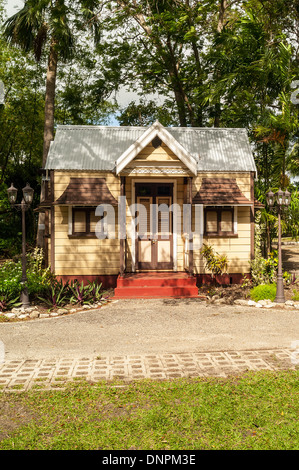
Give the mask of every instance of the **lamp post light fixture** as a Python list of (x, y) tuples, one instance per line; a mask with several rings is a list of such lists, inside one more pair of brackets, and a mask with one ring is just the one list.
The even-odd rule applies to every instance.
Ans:
[(7, 190), (8, 194), (8, 198), (11, 205), (14, 208), (21, 211), (22, 215), (22, 271), (21, 286), (22, 284), (21, 298), (20, 299), (24, 308), (28, 307), (30, 305), (28, 292), (27, 285), (26, 262), (26, 241), (25, 218), (25, 213), (29, 208), (33, 200), (34, 191), (28, 183), (23, 189), (23, 196), (22, 200), (20, 204), (16, 204), (17, 196), (17, 189), (11, 183), (11, 187)]
[(281, 239), (281, 214), (283, 207), (287, 208), (290, 203), (290, 197), (291, 195), (289, 191), (283, 191), (280, 189), (275, 195), (271, 190), (267, 194), (267, 201), (268, 205), (272, 208), (276, 202), (277, 207), (278, 219), (278, 263), (277, 284), (277, 288), (275, 302), (278, 303), (284, 303), (285, 301), (283, 282), (282, 265)]

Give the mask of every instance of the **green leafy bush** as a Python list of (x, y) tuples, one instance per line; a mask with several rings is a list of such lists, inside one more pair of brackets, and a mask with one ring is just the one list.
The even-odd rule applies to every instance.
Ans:
[[(106, 303), (107, 299), (102, 289), (102, 285), (95, 282), (90, 282), (86, 285), (77, 281), (63, 283), (63, 280), (58, 281), (48, 268), (43, 268), (43, 251), (37, 248), (26, 256), (27, 289), (31, 301), (38, 300), (46, 304), (51, 308), (56, 308), (71, 303), (83, 305), (98, 302)], [(19, 300), (21, 292), (22, 266), (21, 260), (15, 261), (7, 261), (0, 266), (0, 311), (4, 311), (16, 304)]]
[[(54, 278), (49, 268), (44, 268), (42, 264), (43, 262), (43, 251), (37, 247), (33, 252), (26, 255), (26, 263), (27, 283), (28, 293), (32, 300), (38, 295), (41, 295), (51, 284)], [(21, 294), (22, 264), (21, 260), (14, 261), (10, 260), (3, 263), (0, 268), (0, 294), (5, 300), (6, 304), (14, 299), (18, 298)]]
[(50, 287), (55, 280), (55, 276), (51, 272), (50, 267), (44, 268), (43, 265), (43, 258), (44, 260), (43, 250), (39, 248), (35, 248), (32, 253), (27, 254), (27, 283), (28, 291), (29, 295), (33, 298), (40, 295)]
[(71, 293), (68, 282), (64, 283), (60, 280), (55, 279), (48, 285), (43, 289), (42, 295), (37, 295), (37, 298), (46, 304), (51, 308), (55, 308), (64, 306), (70, 302), (70, 293)]
[(261, 284), (261, 285), (256, 286), (250, 290), (250, 296), (253, 301), (258, 302), (259, 300), (263, 300), (268, 299), (272, 301), (274, 301), (276, 296), (276, 284), (264, 284), (266, 285)]
[(22, 268), (20, 262), (7, 261), (1, 265), (0, 270), (0, 295), (6, 296), (6, 298), (14, 298), (20, 295), (21, 291), (21, 286)]
[(84, 304), (89, 304), (97, 302), (104, 302), (106, 299), (102, 290), (102, 284), (98, 284), (95, 282), (90, 282), (86, 285), (75, 280), (75, 281), (70, 284), (70, 290), (72, 294), (70, 300), (71, 303), (83, 305)]
[(80, 284), (77, 280), (65, 283), (61, 280), (54, 279), (46, 288), (43, 293), (43, 295), (37, 295), (38, 299), (45, 303), (51, 308), (61, 307), (70, 304), (85, 305), (97, 302), (105, 303), (108, 299), (102, 289), (102, 285), (95, 282), (89, 282), (87, 285), (82, 282)]
[(295, 289), (294, 288), (293, 293), (292, 300), (295, 301), (299, 301), (299, 291)]
[(264, 258), (261, 251), (262, 239), (262, 232), (261, 215), (262, 214), (258, 213), (255, 220), (255, 232), (254, 259), (250, 262), (251, 276), (252, 284), (256, 286), (263, 284), (272, 284), (276, 282), (277, 276), (278, 259), (277, 255), (277, 251), (274, 250), (269, 256), (267, 260)]
[(203, 248), (201, 249), (201, 253), (203, 256), (205, 260), (205, 265), (208, 270), (212, 272), (212, 276), (222, 275), (220, 274), (227, 272), (228, 264), (227, 256), (225, 255), (221, 255), (216, 252), (217, 253), (214, 252), (213, 247), (205, 244), (203, 244)]
[(4, 293), (0, 294), (0, 312), (3, 312), (10, 309), (14, 307), (17, 307), (21, 305), (21, 303), (19, 300), (19, 296), (15, 297), (17, 298), (12, 298), (9, 294), (5, 294)]

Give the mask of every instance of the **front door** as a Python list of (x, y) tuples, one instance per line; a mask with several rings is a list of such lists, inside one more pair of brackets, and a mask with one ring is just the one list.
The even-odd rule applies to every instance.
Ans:
[(138, 214), (138, 219), (136, 239), (137, 270), (173, 270), (173, 220), (172, 213), (169, 209), (172, 204), (173, 196), (173, 183), (136, 183), (135, 187), (136, 195), (136, 202), (142, 207)]

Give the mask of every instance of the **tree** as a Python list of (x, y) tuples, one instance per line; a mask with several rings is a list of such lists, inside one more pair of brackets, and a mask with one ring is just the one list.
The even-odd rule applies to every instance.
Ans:
[[(41, 59), (43, 51), (47, 47), (48, 62), (47, 66), (45, 100), (43, 144), (42, 163), (44, 167), (51, 142), (54, 138), (54, 123), (55, 95), (57, 71), (59, 59), (65, 61), (72, 57), (76, 36), (76, 28), (81, 30), (85, 27), (94, 27), (96, 37), (98, 33), (96, 19), (94, 12), (99, 2), (95, 0), (81, 0), (69, 2), (65, 0), (26, 0), (23, 8), (5, 22), (4, 36), (9, 43), (17, 45), (26, 52), (32, 51), (37, 61)], [(39, 246), (43, 246), (43, 231), (39, 228), (37, 242)], [(43, 225), (43, 214), (40, 214), (40, 221), (39, 226)], [(42, 185), (41, 201), (44, 197), (44, 187)], [(71, 17), (76, 18), (73, 22)]]
[(142, 99), (140, 103), (133, 102), (129, 103), (127, 107), (123, 109), (117, 119), (121, 126), (148, 126), (152, 124), (157, 120), (163, 125), (166, 126), (175, 125), (177, 121), (174, 119), (174, 115), (171, 111), (170, 103), (165, 103), (162, 105), (157, 105), (152, 99), (146, 102)]
[[(140, 86), (144, 92), (158, 92), (175, 101), (180, 126), (201, 126), (203, 122), (203, 110), (201, 98), (204, 88), (205, 71), (202, 66), (201, 58), (205, 37), (204, 31), (208, 23), (208, 9), (199, 2), (190, 0), (163, 0), (159, 2), (152, 0), (122, 0), (109, 2), (110, 14), (102, 23), (106, 27), (108, 50), (109, 55), (114, 49), (114, 55), (118, 54), (120, 49), (127, 52), (127, 62), (124, 66), (126, 71), (124, 75), (125, 79)], [(119, 30), (119, 42), (115, 42), (115, 30), (116, 24)], [(106, 51), (102, 47), (101, 53)]]

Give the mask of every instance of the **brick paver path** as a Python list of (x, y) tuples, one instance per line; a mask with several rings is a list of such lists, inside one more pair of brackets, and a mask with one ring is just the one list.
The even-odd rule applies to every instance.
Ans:
[(13, 360), (0, 363), (0, 391), (25, 391), (32, 388), (44, 390), (61, 389), (69, 381), (80, 379), (85, 379), (92, 382), (105, 381), (111, 381), (119, 379), (123, 381), (143, 379), (147, 378), (157, 380), (170, 379), (181, 377), (227, 377), (231, 375), (237, 375), (247, 371), (297, 369), (299, 362), (299, 351), (290, 349), (268, 349), (264, 350), (242, 351), (225, 351), (164, 354), (159, 355), (151, 354), (143, 356), (139, 355), (87, 358), (77, 359)]

